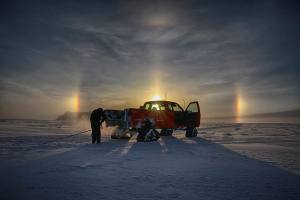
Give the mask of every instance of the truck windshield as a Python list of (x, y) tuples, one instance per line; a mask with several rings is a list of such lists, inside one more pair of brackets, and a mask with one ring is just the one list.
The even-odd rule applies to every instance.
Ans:
[(153, 104), (151, 108), (151, 110), (159, 110), (159, 105), (157, 104)]
[(147, 103), (144, 105), (144, 109), (149, 110), (166, 110), (166, 105), (163, 104), (165, 103), (156, 102), (152, 102), (154, 103)]

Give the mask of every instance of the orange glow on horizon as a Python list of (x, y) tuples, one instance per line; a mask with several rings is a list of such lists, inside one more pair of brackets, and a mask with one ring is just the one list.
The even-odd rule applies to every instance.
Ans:
[(74, 112), (79, 112), (79, 96), (77, 95), (73, 97), (72, 102), (72, 107), (74, 108), (72, 108)]
[(236, 121), (239, 122), (240, 122), (240, 118), (244, 115), (245, 115), (246, 103), (241, 93), (240, 89), (237, 89), (236, 92), (235, 107), (236, 117)]
[(242, 103), (243, 105), (241, 98), (238, 96), (236, 100), (236, 113), (238, 117), (241, 116), (242, 112)]

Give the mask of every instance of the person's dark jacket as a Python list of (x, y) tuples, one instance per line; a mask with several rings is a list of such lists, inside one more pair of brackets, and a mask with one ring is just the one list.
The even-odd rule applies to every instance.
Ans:
[(93, 111), (92, 112), (90, 118), (90, 120), (92, 127), (100, 127), (100, 126), (105, 119), (106, 118), (104, 113), (102, 109), (100, 108), (97, 109)]

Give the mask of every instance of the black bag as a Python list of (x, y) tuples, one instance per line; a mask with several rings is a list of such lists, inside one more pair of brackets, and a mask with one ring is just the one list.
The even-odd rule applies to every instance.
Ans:
[(138, 142), (144, 142), (157, 141), (159, 138), (160, 137), (158, 131), (155, 130), (155, 127), (154, 127), (149, 119), (145, 119), (142, 125), (141, 129), (138, 130), (138, 134), (137, 139)]

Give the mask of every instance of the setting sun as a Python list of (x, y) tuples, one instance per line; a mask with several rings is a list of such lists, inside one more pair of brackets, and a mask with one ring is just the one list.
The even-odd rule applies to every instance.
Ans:
[(161, 100), (162, 98), (158, 95), (154, 95), (151, 100), (156, 100), (154, 101), (158, 100)]

